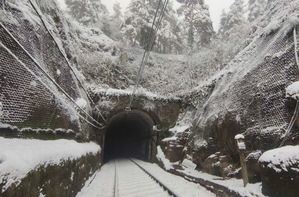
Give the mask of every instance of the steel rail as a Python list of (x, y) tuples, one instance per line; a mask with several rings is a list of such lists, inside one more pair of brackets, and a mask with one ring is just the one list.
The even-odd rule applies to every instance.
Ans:
[(117, 160), (115, 160), (115, 167), (114, 182), (114, 197), (119, 197), (118, 181), (118, 173), (117, 164)]
[(167, 186), (163, 183), (157, 178), (147, 170), (135, 161), (132, 159), (128, 159), (137, 166), (152, 179), (161, 187), (170, 195), (174, 197), (182, 197), (182, 196), (178, 194), (174, 191), (172, 190)]

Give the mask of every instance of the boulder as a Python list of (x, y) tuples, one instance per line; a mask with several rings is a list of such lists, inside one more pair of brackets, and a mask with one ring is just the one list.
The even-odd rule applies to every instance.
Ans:
[(260, 167), (258, 161), (260, 157), (262, 154), (262, 152), (258, 150), (258, 151), (251, 152), (246, 158), (246, 163), (248, 175), (249, 181), (250, 183), (254, 183), (259, 182), (261, 181), (260, 174)]
[(232, 159), (228, 156), (221, 153), (222, 152), (218, 152), (216, 153), (211, 155), (206, 159), (205, 160), (203, 164), (203, 169), (204, 171), (213, 175), (219, 176), (222, 177), (227, 177), (228, 175), (233, 173), (234, 169), (233, 165), (230, 163), (232, 163)]
[(263, 193), (270, 196), (279, 197), (283, 196), (286, 197), (293, 197), (298, 196), (299, 192), (299, 145), (295, 146), (287, 146), (271, 150), (266, 152), (260, 157), (259, 162), (261, 169), (261, 175), (263, 188), (262, 189)]
[(187, 148), (187, 144), (190, 133), (188, 128), (187, 127), (184, 131), (176, 133), (173, 137), (163, 139), (161, 143), (161, 145), (164, 151), (166, 156), (170, 161), (171, 162), (181, 162), (184, 160), (186, 153)]

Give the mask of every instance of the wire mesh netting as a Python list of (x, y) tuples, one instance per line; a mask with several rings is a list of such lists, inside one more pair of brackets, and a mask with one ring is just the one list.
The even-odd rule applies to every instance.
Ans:
[[(75, 101), (79, 98), (83, 98), (87, 100), (85, 95), (77, 85), (78, 82), (74, 76), (61, 50), (44, 24), (45, 17), (40, 18), (28, 0), (23, 0), (22, 3), (14, 4), (18, 1), (11, 0), (7, 1), (0, 0), (0, 6), (1, 14), (0, 39), (0, 101), (1, 105), (0, 122), (22, 128), (29, 127), (33, 128), (52, 129), (62, 128), (75, 130), (76, 132), (89, 130), (90, 125), (95, 125), (94, 121)], [(37, 2), (31, 1), (36, 5)]]
[(268, 149), (279, 145), (280, 138), (285, 131), (291, 119), (295, 106), (286, 97), (286, 87), (298, 79), (298, 69), (295, 62), (294, 49), (294, 41), (291, 33), (287, 34), (282, 30), (274, 34), (256, 39), (250, 46), (237, 56), (228, 69), (219, 79), (215, 84), (215, 87), (210, 87), (214, 90), (206, 98), (205, 102), (200, 102), (198, 106), (195, 122), (197, 130), (196, 138), (208, 140), (213, 139), (219, 140), (217, 146), (234, 151), (235, 149), (234, 140), (234, 135), (241, 133), (245, 134), (249, 143), (249, 149)]

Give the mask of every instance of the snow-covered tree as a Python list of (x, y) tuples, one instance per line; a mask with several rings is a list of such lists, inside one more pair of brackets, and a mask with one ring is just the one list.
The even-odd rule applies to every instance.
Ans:
[(79, 22), (85, 25), (89, 25), (92, 22), (93, 18), (92, 13), (94, 12), (90, 12), (91, 6), (90, 1), (88, 0), (67, 0), (65, 1), (69, 12), (72, 17)]
[(210, 43), (212, 36), (214, 32), (211, 19), (210, 17), (209, 8), (206, 4), (204, 0), (177, 0), (181, 5), (178, 10), (178, 13), (184, 17), (184, 21), (187, 25), (187, 38), (188, 44), (190, 48), (193, 48), (196, 43), (197, 48), (198, 47), (202, 46), (206, 46)]
[(124, 23), (121, 29), (124, 36), (124, 41), (128, 44), (134, 46), (138, 44), (139, 40), (138, 38), (137, 40), (137, 34), (140, 38), (140, 29), (144, 26), (149, 26), (150, 21), (146, 21), (150, 18), (148, 12), (145, 8), (146, 4), (145, 0), (132, 0), (129, 5), (125, 14), (125, 16)]
[(255, 20), (257, 18), (262, 15), (265, 10), (267, 4), (267, 0), (249, 0), (248, 3), (248, 8), (249, 12), (248, 17), (248, 21), (251, 22)]
[(223, 35), (228, 33), (236, 26), (246, 23), (245, 12), (245, 7), (244, 0), (235, 0), (231, 6), (230, 7), (228, 12), (227, 13), (223, 12), (221, 18), (220, 26), (219, 31)]
[(121, 7), (119, 2), (115, 2), (117, 3), (114, 3), (113, 8), (114, 14), (113, 15), (114, 17), (119, 19), (123, 18), (123, 15), (121, 11)]
[(226, 9), (223, 9), (220, 17), (220, 25), (219, 32), (225, 31), (224, 30), (226, 25), (227, 19), (227, 14), (225, 10)]
[[(132, 0), (125, 14), (124, 24), (122, 27), (122, 32), (124, 36), (124, 39), (129, 45), (134, 46), (138, 45), (144, 48), (148, 49), (150, 43), (154, 35), (157, 37), (156, 44), (154, 49), (155, 51), (168, 53), (174, 50), (178, 50), (179, 40), (178, 35), (178, 31), (177, 18), (171, 4), (168, 5), (165, 11), (164, 18), (161, 23), (161, 25), (158, 31), (159, 32), (155, 32), (156, 28), (152, 28), (152, 25), (157, 8), (159, 4), (159, 0)], [(160, 9), (162, 8), (162, 4), (160, 4)], [(158, 18), (156, 22), (157, 25)]]
[(121, 32), (121, 26), (123, 23), (123, 15), (121, 9), (120, 3), (119, 2), (115, 2), (117, 3), (114, 3), (113, 8), (114, 13), (110, 17), (109, 22), (110, 34), (111, 38), (115, 39), (116, 40), (121, 40), (122, 36), (120, 30)]
[(67, 4), (69, 14), (76, 20), (83, 25), (96, 27), (103, 29), (106, 25), (107, 17), (109, 13), (107, 9), (101, 2), (101, 0), (66, 0), (66, 6)]
[[(169, 4), (165, 12), (164, 19), (158, 32), (157, 33), (156, 50), (160, 52), (166, 53), (175, 52), (181, 52), (183, 47), (182, 39), (181, 38), (181, 29), (179, 25), (178, 18), (175, 11), (172, 6), (172, 4)], [(158, 0), (154, 0), (156, 1), (152, 1), (152, 6), (156, 9), (158, 2)]]
[(96, 15), (100, 16), (104, 15), (104, 16), (109, 14), (108, 10), (104, 4), (102, 4), (101, 0), (90, 0), (91, 4), (93, 8), (96, 13)]

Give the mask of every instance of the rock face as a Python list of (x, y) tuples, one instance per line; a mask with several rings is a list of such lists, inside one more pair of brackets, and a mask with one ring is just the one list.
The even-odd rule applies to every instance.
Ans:
[(167, 138), (161, 141), (161, 147), (163, 150), (167, 159), (169, 159), (170, 162), (182, 162), (185, 158), (186, 151), (188, 139), (190, 134), (189, 130), (186, 131), (181, 133), (176, 134), (175, 137)]
[[(29, 1), (23, 2), (16, 1), (1, 3), (0, 7), (1, 9), (0, 13), (1, 17), (0, 21), (3, 25), (0, 26), (0, 39), (3, 44), (0, 48), (0, 85), (1, 89), (0, 94), (1, 111), (0, 122), (16, 126), (20, 129), (24, 128), (41, 129), (49, 129), (53, 130), (58, 129), (71, 129), (77, 134), (83, 136), (86, 140), (92, 131), (92, 129), (86, 121), (82, 118), (83, 110), (79, 109), (76, 102), (79, 99), (89, 100), (83, 90), (64, 56), (69, 56), (68, 50), (69, 46), (64, 48), (65, 44), (70, 38), (66, 21), (62, 14), (57, 8), (55, 1), (33, 1), (36, 11)], [(87, 102), (83, 109), (87, 111), (92, 110)], [(42, 13), (43, 21), (39, 17)], [(51, 29), (49, 33), (46, 27)], [(42, 23), (45, 22), (46, 26)]]
[(298, 186), (299, 184), (299, 146), (288, 146), (268, 151), (263, 154), (259, 160), (259, 163), (261, 167), (261, 174), (263, 186), (263, 193), (264, 193), (270, 196), (278, 197), (282, 196), (289, 197), (293, 197), (298, 196), (299, 190)]
[[(200, 168), (205, 170), (214, 174), (219, 174), (206, 165), (216, 162), (212, 158), (208, 159), (210, 155), (220, 152), (219, 154), (227, 156), (225, 160), (234, 165), (238, 165), (238, 153), (234, 137), (237, 134), (244, 134), (247, 148), (249, 153), (253, 151), (260, 150), (264, 151), (277, 147), (280, 142), (280, 138), (289, 122), (293, 114), (294, 104), (285, 98), (285, 88), (297, 79), (298, 75), (298, 69), (295, 62), (293, 38), (292, 34), (294, 25), (293, 21), (286, 13), (292, 12), (284, 5), (288, 2), (275, 0), (269, 2), (267, 10), (258, 23), (259, 27), (253, 34), (254, 38), (250, 44), (233, 59), (221, 73), (214, 77), (211, 82), (198, 88), (198, 92), (205, 92), (205, 94), (200, 94), (193, 103), (197, 104), (190, 143), (190, 152), (193, 156), (193, 160)], [(221, 158), (219, 156), (216, 160), (220, 162)]]
[[(68, 22), (56, 5), (56, 1), (39, 1), (31, 0), (33, 5), (28, 1), (1, 1), (0, 6), (0, 101), (0, 136), (11, 138), (37, 138), (45, 140), (62, 139), (60, 138), (88, 141), (95, 131), (95, 123), (90, 115), (92, 111), (87, 95), (78, 79), (80, 76), (75, 68), (76, 62), (73, 51), (77, 50), (78, 38), (76, 34), (72, 34)], [(7, 197), (40, 196), (40, 192), (46, 196), (71, 197), (76, 195), (84, 185), (86, 180), (101, 166), (101, 156), (98, 152), (96, 155), (86, 155), (72, 160), (66, 158), (59, 164), (51, 165), (47, 161), (28, 172), (19, 184), (13, 184), (4, 190), (5, 181), (0, 183), (0, 196)], [(53, 147), (49, 151), (53, 149), (58, 150)]]
[(232, 159), (228, 156), (226, 155), (222, 155), (220, 154), (222, 153), (218, 152), (214, 154), (205, 159), (202, 165), (203, 166), (203, 170), (208, 173), (222, 177), (227, 177), (232, 173), (234, 168), (232, 164), (231, 163)]

